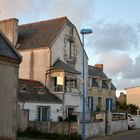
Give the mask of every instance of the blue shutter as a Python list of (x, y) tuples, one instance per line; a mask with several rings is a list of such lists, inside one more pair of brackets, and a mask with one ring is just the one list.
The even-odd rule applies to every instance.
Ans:
[(109, 110), (109, 98), (106, 98), (106, 112), (110, 111)]
[(91, 112), (94, 112), (94, 97), (91, 97)]
[(111, 97), (110, 102), (110, 111), (112, 112), (113, 100)]

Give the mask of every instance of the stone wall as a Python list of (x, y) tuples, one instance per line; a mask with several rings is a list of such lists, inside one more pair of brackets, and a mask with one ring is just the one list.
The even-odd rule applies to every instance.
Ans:
[(68, 122), (44, 122), (34, 121), (30, 121), (29, 123), (29, 127), (32, 127), (36, 129), (41, 132), (46, 133), (51, 133), (64, 134), (77, 133), (77, 128), (78, 130), (77, 125), (77, 123), (71, 122), (72, 123)]
[(23, 131), (28, 127), (29, 117), (29, 113), (25, 111), (18, 109), (18, 129), (19, 131)]

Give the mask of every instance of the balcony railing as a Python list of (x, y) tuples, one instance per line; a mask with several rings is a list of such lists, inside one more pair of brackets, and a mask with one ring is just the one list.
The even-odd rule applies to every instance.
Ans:
[(52, 91), (57, 92), (63, 92), (64, 90), (63, 91), (63, 86), (62, 85), (58, 85), (52, 89), (54, 90)]

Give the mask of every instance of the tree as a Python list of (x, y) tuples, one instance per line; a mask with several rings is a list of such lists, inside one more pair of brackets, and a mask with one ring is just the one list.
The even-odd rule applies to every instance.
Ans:
[(139, 107), (133, 104), (129, 104), (128, 103), (127, 108), (128, 113), (135, 115), (137, 114), (137, 109), (138, 111)]

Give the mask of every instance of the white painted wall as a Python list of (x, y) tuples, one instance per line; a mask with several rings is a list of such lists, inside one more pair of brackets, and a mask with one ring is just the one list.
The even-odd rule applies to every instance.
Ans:
[(25, 109), (29, 109), (30, 111), (29, 116), (29, 120), (32, 121), (39, 119), (37, 118), (38, 116), (37, 117), (38, 112), (37, 107), (40, 106), (50, 106), (51, 108), (51, 110), (50, 117), (52, 121), (58, 121), (58, 116), (62, 116), (62, 104), (58, 104), (52, 103), (54, 104), (42, 103), (24, 103), (24, 106), (23, 103), (18, 103), (20, 104), (20, 108), (23, 109), (24, 108)]
[[(58, 58), (65, 62), (64, 55), (64, 45), (65, 47), (64, 38), (67, 36), (69, 36), (70, 28), (72, 28), (66, 25), (57, 39), (53, 45), (51, 49), (52, 55), (51, 61), (51, 65), (53, 65), (53, 64)], [(82, 75), (82, 48), (81, 43), (79, 39), (78, 35), (75, 28), (74, 27), (73, 33), (73, 37), (75, 40), (76, 45), (77, 43), (77, 61), (75, 65), (75, 69), (80, 72), (81, 72)], [(75, 96), (74, 94), (68, 94), (70, 95), (66, 94), (65, 97), (64, 105), (65, 103), (65, 105), (78, 106), (77, 110), (80, 110), (81, 112), (81, 96), (79, 92), (79, 95)], [(85, 85), (86, 93), (87, 93), (88, 77), (88, 59), (85, 53)], [(79, 88), (80, 92), (82, 88), (82, 85), (81, 85), (80, 86), (80, 90)], [(80, 81), (82, 77), (81, 75), (80, 75), (79, 76)], [(81, 83), (82, 84), (82, 81)]]

